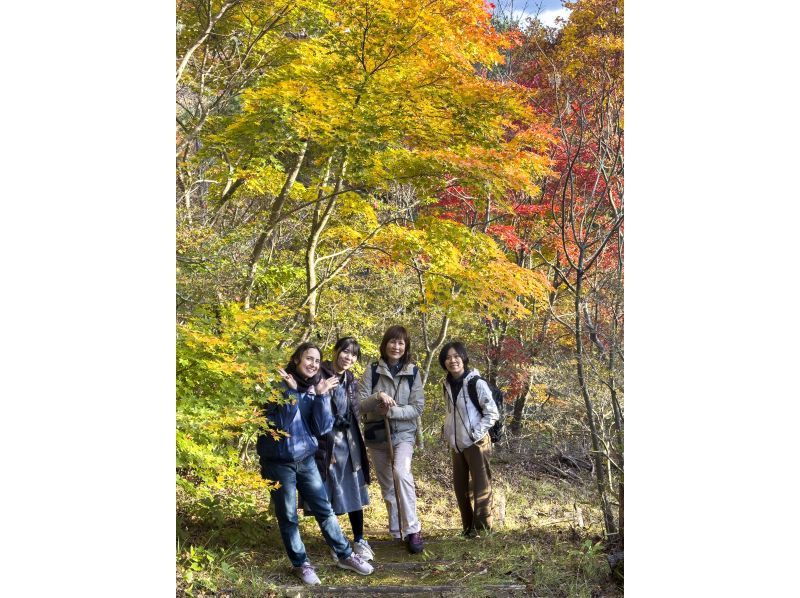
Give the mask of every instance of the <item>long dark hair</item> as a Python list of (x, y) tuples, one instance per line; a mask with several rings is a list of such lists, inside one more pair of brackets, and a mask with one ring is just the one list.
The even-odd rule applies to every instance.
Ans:
[(395, 325), (388, 328), (384, 334), (380, 346), (380, 356), (388, 365), (389, 361), (386, 353), (386, 349), (388, 342), (394, 339), (402, 339), (405, 343), (405, 350), (399, 361), (402, 367), (411, 361), (411, 342), (410, 337), (406, 329), (400, 325)]
[(305, 393), (310, 386), (314, 386), (320, 381), (322, 373), (321, 367), (312, 378), (307, 378), (296, 369), (304, 353), (310, 349), (316, 349), (320, 356), (320, 361), (322, 358), (322, 353), (319, 347), (313, 343), (309, 342), (304, 342), (297, 347), (293, 353), (288, 363), (285, 368), (286, 372), (290, 374), (294, 378), (297, 383), (299, 391)]

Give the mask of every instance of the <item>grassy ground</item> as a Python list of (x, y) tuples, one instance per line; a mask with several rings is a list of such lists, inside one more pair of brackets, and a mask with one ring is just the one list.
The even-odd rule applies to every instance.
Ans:
[[(376, 563), (397, 563), (377, 568), (374, 574), (364, 578), (335, 567), (313, 517), (301, 518), (301, 533), (310, 557), (324, 585), (374, 586), (379, 585), (457, 585), (461, 596), (485, 596), (491, 594), (483, 587), (494, 584), (525, 584), (523, 595), (550, 596), (622, 596), (622, 590), (611, 581), (601, 542), (602, 525), (598, 509), (594, 506), (589, 479), (581, 483), (556, 478), (537, 471), (535, 460), (506, 448), (495, 453), (493, 464), (495, 483), (496, 529), (492, 534), (474, 540), (460, 537), (460, 519), (451, 487), (448, 452), (442, 445), (431, 441), (414, 457), (414, 472), (418, 490), (418, 512), (422, 521), (426, 549), (421, 555), (411, 556), (400, 543), (376, 542)], [(179, 489), (178, 506), (177, 595), (280, 596), (286, 586), (297, 586), (299, 581), (290, 574), (290, 566), (279, 537), (276, 521), (268, 509), (268, 496), (262, 491), (249, 492), (246, 496), (229, 495), (225, 499), (197, 501)], [(386, 511), (376, 482), (370, 485), (370, 506), (365, 509), (365, 526), (369, 540), (388, 540)], [(346, 515), (339, 518), (346, 535), (351, 538), (351, 530)]]

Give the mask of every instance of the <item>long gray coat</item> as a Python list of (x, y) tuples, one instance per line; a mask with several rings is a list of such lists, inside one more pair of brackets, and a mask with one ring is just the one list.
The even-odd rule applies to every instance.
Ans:
[[(351, 426), (347, 438), (356, 468), (362, 468), (366, 484), (369, 484), (371, 480), (369, 464), (365, 447), (359, 424), (360, 408), (358, 388), (358, 384), (351, 371), (345, 372), (348, 403), (352, 414)], [(318, 439), (319, 447), (315, 454), (315, 459), (323, 481), (326, 481), (334, 450), (334, 440), (336, 436), (335, 429)], [(335, 376), (331, 363), (327, 361), (321, 364), (326, 377)]]

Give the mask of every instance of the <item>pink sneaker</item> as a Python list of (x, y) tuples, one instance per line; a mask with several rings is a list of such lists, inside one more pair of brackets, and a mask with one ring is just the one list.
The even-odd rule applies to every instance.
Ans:
[(337, 565), (342, 568), (351, 570), (361, 575), (368, 575), (374, 572), (374, 568), (359, 555), (355, 552), (352, 552), (348, 558), (338, 560)]
[(293, 567), (293, 572), (305, 585), (320, 585), (320, 580), (316, 574), (313, 566), (307, 561), (298, 567)]

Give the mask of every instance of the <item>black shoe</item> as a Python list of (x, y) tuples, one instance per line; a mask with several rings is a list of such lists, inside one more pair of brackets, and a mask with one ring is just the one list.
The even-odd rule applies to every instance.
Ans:
[(405, 541), (408, 549), (411, 554), (417, 554), (423, 551), (424, 547), (423, 540), (422, 542), (421, 532), (415, 532), (417, 533), (412, 533), (406, 536)]

